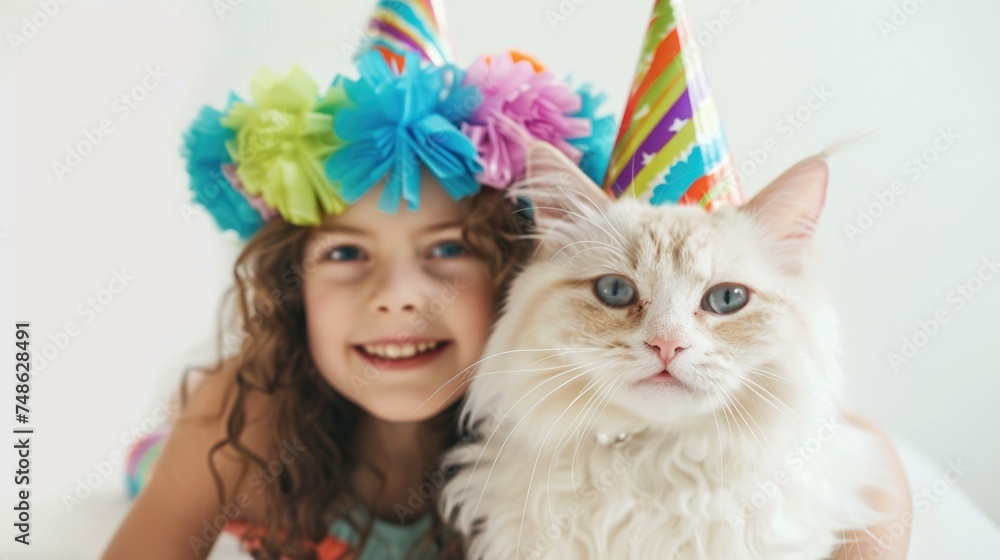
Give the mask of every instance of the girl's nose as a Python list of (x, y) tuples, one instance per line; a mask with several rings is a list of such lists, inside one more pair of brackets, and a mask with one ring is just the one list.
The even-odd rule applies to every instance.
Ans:
[[(377, 309), (377, 311), (382, 312), (389, 312), (393, 310), (393, 305), (389, 304), (380, 304)], [(416, 307), (412, 304), (407, 303), (402, 304), (401, 311), (415, 311)]]
[(381, 284), (373, 295), (370, 304), (372, 311), (378, 314), (402, 312), (406, 313), (415, 312), (423, 307), (427, 297), (423, 294), (418, 266), (400, 263), (392, 265), (391, 269), (386, 271)]

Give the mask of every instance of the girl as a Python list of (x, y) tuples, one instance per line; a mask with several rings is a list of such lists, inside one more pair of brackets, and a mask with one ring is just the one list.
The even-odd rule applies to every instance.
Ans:
[(372, 43), (357, 57), (358, 81), (337, 77), (323, 93), (299, 66), (283, 77), (263, 70), (252, 83), (252, 103), (233, 95), (225, 113), (205, 107), (185, 137), (186, 155), (196, 201), (207, 207), (222, 228), (235, 231), (248, 243), (236, 262), (234, 291), (239, 329), (220, 332), (220, 340), (239, 340), (235, 355), (216, 364), (188, 395), (149, 480), (105, 553), (105, 560), (205, 558), (222, 530), (233, 531), (258, 558), (403, 558), (449, 557), (456, 543), (434, 511), (434, 496), (445, 480), (437, 459), (456, 439), (456, 415), (465, 382), (480, 355), (511, 276), (532, 248), (517, 203), (499, 190), (524, 177), (524, 140), (541, 138), (558, 146), (596, 177), (611, 145), (612, 120), (593, 118), (598, 101), (585, 87), (576, 93), (522, 54), (510, 54), (478, 59), (466, 73), (451, 65), (440, 30), (437, 1), (381, 1), (368, 34)]
[[(218, 533), (212, 523), (222, 515), (232, 531), (258, 527), (267, 531), (243, 532), (256, 539), (263, 557), (300, 557), (309, 547), (304, 541), (320, 542), (316, 553), (336, 557), (352, 540), (365, 557), (400, 558), (409, 549), (430, 551), (432, 541), (442, 548), (447, 536), (429, 498), (413, 491), (439, 479), (437, 458), (455, 439), (455, 412), (465, 371), (479, 358), (507, 283), (528, 247), (516, 238), (520, 225), (500, 191), (486, 190), (470, 199), (454, 202), (427, 172), (421, 179), (421, 209), (389, 218), (377, 208), (377, 188), (339, 215), (327, 217), (318, 228), (302, 228), (280, 220), (268, 223), (246, 246), (236, 264), (236, 292), (243, 324), (260, 324), (249, 331), (237, 356), (219, 363), (190, 396), (164, 447), (154, 473), (105, 554), (107, 560), (141, 558), (206, 558)], [(283, 302), (269, 306), (261, 295), (282, 293)], [(339, 539), (324, 539), (331, 530)]]

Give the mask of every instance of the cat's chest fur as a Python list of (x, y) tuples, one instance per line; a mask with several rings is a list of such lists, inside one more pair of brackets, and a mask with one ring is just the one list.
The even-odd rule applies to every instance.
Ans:
[[(824, 559), (839, 543), (835, 527), (852, 525), (843, 519), (863, 510), (858, 487), (864, 478), (872, 479), (870, 469), (859, 469), (855, 460), (865, 456), (868, 443), (862, 433), (842, 424), (833, 437), (813, 448), (806, 437), (803, 446), (792, 433), (763, 434), (776, 446), (767, 458), (757, 450), (721, 447), (716, 433), (644, 431), (616, 444), (601, 443), (591, 436), (515, 456), (500, 453), (501, 467), (491, 469), (502, 446), (523, 446), (515, 434), (498, 431), (488, 443), (481, 442), (458, 452), (466, 459), (479, 460), (478, 467), (466, 466), (446, 488), (442, 499), (464, 501), (458, 526), (477, 524), (482, 535), (472, 539), (469, 558), (609, 558), (763, 558)], [(850, 481), (838, 476), (850, 465)], [(831, 493), (831, 488), (842, 488), (843, 492)]]

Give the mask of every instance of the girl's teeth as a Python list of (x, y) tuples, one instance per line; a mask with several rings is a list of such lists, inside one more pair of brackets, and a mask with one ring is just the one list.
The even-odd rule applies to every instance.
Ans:
[(405, 359), (435, 349), (439, 344), (435, 342), (424, 342), (416, 344), (388, 344), (383, 346), (365, 345), (363, 347), (368, 354), (379, 357), (386, 357), (390, 359)]

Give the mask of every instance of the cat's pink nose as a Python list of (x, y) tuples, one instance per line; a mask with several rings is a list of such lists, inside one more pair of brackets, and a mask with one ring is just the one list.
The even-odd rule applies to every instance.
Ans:
[(657, 350), (659, 356), (665, 369), (680, 351), (688, 347), (682, 342), (676, 339), (667, 340), (661, 337), (655, 337), (647, 343)]

